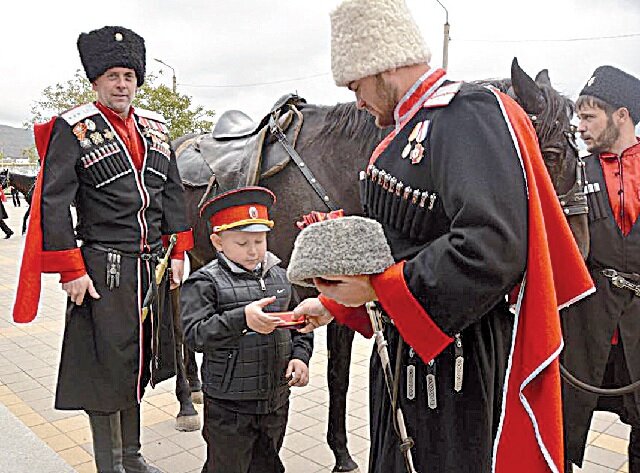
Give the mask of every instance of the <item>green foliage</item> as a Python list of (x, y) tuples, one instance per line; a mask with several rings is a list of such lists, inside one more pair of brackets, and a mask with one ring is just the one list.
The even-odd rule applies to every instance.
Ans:
[(76, 70), (73, 78), (63, 83), (59, 83), (55, 85), (46, 87), (42, 93), (42, 98), (34, 103), (31, 109), (31, 120), (23, 125), (30, 127), (34, 123), (48, 121), (51, 117), (59, 114), (64, 111), (84, 103), (94, 101), (96, 97), (88, 80), (80, 70)]
[(21, 152), (22, 157), (26, 158), (28, 159), (30, 163), (36, 163), (40, 160), (39, 159), (35, 146), (31, 146), (24, 148)]
[(151, 85), (151, 81), (147, 78), (145, 83), (139, 90), (133, 104), (140, 107), (155, 111), (163, 115), (167, 121), (171, 135), (171, 140), (190, 133), (201, 133), (211, 130), (213, 123), (214, 111), (208, 110), (201, 106), (192, 107), (192, 100), (190, 96), (178, 93), (174, 93), (171, 89), (164, 85), (155, 87)]
[[(162, 114), (165, 118), (173, 139), (189, 133), (199, 133), (209, 131), (213, 125), (214, 110), (208, 110), (201, 106), (193, 106), (191, 97), (187, 95), (176, 93), (164, 85), (154, 86), (155, 76), (147, 74), (144, 85), (139, 88), (132, 106), (148, 109)], [(50, 118), (78, 105), (96, 100), (91, 84), (80, 70), (77, 70), (73, 78), (65, 82), (46, 87), (42, 93), (42, 98), (35, 102), (31, 110), (31, 119), (25, 126), (30, 127), (32, 123), (46, 121)]]

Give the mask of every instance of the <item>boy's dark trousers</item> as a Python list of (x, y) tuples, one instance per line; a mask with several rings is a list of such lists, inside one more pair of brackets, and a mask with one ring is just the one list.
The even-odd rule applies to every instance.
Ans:
[(223, 403), (205, 395), (204, 400), (204, 417), (203, 436), (207, 444), (207, 458), (201, 473), (283, 473), (285, 469), (279, 457), (279, 451), (283, 442), (288, 416), (288, 403), (271, 413), (267, 414), (249, 414), (236, 412), (223, 407)]

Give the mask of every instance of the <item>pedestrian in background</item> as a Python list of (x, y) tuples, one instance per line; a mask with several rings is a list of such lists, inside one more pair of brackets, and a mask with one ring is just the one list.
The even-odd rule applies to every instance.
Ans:
[(5, 234), (5, 239), (10, 238), (14, 233), (4, 221), (4, 220), (8, 218), (8, 215), (4, 206), (4, 202), (6, 202), (6, 197), (4, 193), (4, 189), (0, 188), (0, 228)]

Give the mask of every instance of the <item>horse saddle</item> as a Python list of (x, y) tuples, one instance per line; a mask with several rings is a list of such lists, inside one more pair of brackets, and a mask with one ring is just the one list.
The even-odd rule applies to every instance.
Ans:
[(279, 99), (268, 113), (260, 121), (255, 122), (244, 112), (237, 110), (226, 111), (220, 117), (211, 133), (199, 135), (184, 142), (176, 151), (178, 157), (177, 163), (183, 183), (192, 187), (206, 186), (214, 175), (219, 192), (245, 186), (255, 185), (260, 179), (274, 175), (288, 164), (290, 157), (281, 145), (272, 146), (275, 140), (270, 131), (270, 119), (273, 118), (285, 135), (290, 144), (294, 147), (304, 118), (295, 106), (306, 101), (295, 94), (287, 94)]
[(212, 137), (217, 140), (236, 139), (246, 137), (255, 133), (259, 130), (260, 124), (253, 121), (248, 115), (241, 111), (237, 110), (228, 110), (221, 115), (212, 132)]

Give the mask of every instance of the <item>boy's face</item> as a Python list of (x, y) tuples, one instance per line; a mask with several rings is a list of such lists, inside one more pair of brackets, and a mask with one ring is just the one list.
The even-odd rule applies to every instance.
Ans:
[(246, 232), (240, 231), (228, 230), (217, 234), (215, 233), (210, 236), (211, 241), (216, 250), (222, 252), (229, 259), (249, 271), (253, 271), (264, 259), (267, 248), (267, 232)]

